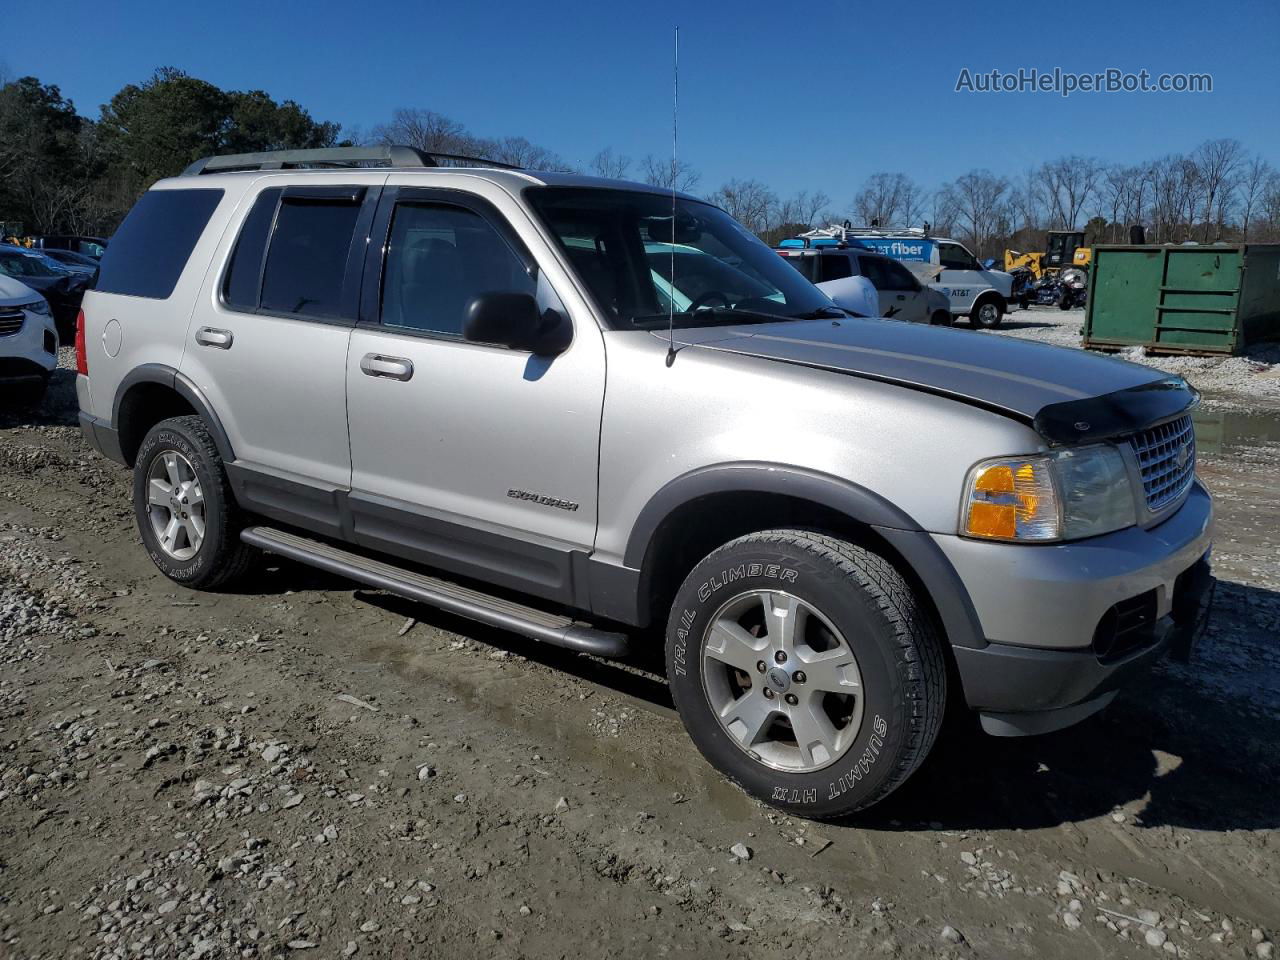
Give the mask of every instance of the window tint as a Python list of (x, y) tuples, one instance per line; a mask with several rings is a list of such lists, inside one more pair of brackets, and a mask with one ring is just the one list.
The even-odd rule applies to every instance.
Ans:
[(468, 307), (476, 295), (493, 292), (536, 294), (536, 285), (520, 259), (495, 229), (479, 215), (462, 207), (433, 204), (399, 204), (394, 211), (384, 276), (381, 320), (386, 325), (460, 336)]
[(819, 282), (818, 266), (819, 256), (809, 255), (783, 255), (783, 259), (800, 273), (804, 277), (812, 282)]
[(261, 192), (244, 222), (237, 240), (224, 281), (223, 292), (226, 303), (235, 308), (254, 310), (258, 305), (263, 255), (281, 191), (278, 187)]
[(112, 238), (102, 260), (97, 289), (102, 292), (165, 300), (171, 295), (196, 243), (223, 195), (221, 189), (184, 189), (180, 190), (153, 190), (144, 195), (132, 209)]
[(859, 268), (862, 276), (866, 277), (878, 291), (890, 289), (890, 280), (885, 269), (886, 259), (877, 256), (863, 255), (859, 257)]
[(829, 281), (847, 278), (852, 275), (850, 259), (847, 255), (839, 254), (837, 255), (824, 255), (819, 257), (822, 266), (821, 275), (822, 281)]
[(347, 261), (360, 203), (355, 201), (286, 196), (280, 205), (263, 275), (261, 306), (264, 310), (320, 317), (341, 316), (341, 297)]
[(955, 244), (941, 244), (939, 251), (940, 263), (943, 268), (948, 269), (971, 270), (979, 268), (975, 260), (967, 251)]
[(887, 279), (890, 285), (887, 289), (903, 291), (916, 291), (919, 287), (919, 283), (911, 272), (899, 262), (892, 260), (886, 259), (883, 264)]

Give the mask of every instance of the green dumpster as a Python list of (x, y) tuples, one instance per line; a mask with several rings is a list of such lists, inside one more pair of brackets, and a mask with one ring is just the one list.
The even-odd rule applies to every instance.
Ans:
[(1094, 246), (1084, 337), (1085, 347), (1104, 349), (1140, 345), (1155, 353), (1237, 354), (1248, 345), (1262, 340), (1280, 339), (1280, 244)]

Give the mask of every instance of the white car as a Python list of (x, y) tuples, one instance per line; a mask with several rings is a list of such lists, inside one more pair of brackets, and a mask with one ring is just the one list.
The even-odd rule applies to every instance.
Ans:
[(39, 293), (17, 280), (0, 274), (0, 389), (7, 398), (6, 406), (16, 399), (19, 403), (36, 404), (42, 399), (50, 376), (57, 364), (58, 338), (49, 304)]
[(946, 294), (931, 284), (924, 283), (899, 262), (858, 247), (843, 245), (838, 247), (824, 246), (778, 249), (779, 255), (839, 305), (863, 316), (887, 318), (910, 322), (949, 326), (954, 321)]

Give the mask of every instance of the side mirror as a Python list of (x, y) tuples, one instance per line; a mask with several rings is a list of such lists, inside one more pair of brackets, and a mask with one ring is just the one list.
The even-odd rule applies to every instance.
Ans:
[(477, 296), (470, 303), (463, 328), (463, 337), (466, 341), (500, 345), (545, 356), (559, 354), (567, 348), (570, 338), (569, 324), (563, 316), (554, 310), (540, 312), (534, 297), (524, 293), (485, 293)]

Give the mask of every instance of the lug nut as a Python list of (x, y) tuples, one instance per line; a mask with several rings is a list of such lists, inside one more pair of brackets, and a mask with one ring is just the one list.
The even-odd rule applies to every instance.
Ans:
[(803, 671), (798, 671), (794, 673), (792, 678), (794, 682), (799, 683), (803, 683), (807, 680)]
[(787, 658), (787, 654), (783, 651), (779, 651), (775, 653), (774, 659), (777, 663), (781, 664), (786, 662)]
[(786, 694), (785, 699), (786, 703), (790, 705), (796, 705), (798, 702), (798, 698), (793, 694)]
[(763, 694), (766, 699), (773, 699), (775, 695), (773, 691), (767, 687), (763, 689)]
[(756, 667), (758, 672), (763, 673), (765, 672), (767, 667), (765, 662), (762, 660), (757, 663)]

